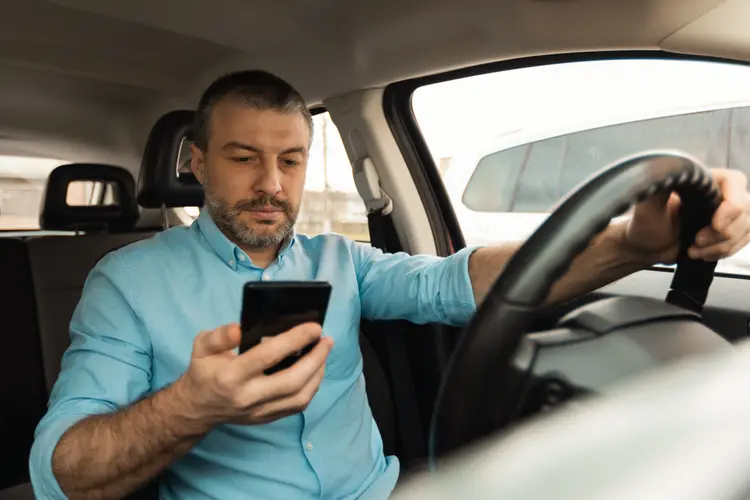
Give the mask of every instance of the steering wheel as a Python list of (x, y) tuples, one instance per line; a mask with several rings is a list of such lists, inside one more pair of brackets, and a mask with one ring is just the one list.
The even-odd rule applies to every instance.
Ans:
[[(712, 279), (715, 263), (691, 260), (686, 254), (698, 230), (708, 225), (721, 200), (720, 192), (709, 171), (696, 160), (680, 153), (665, 152), (643, 154), (625, 159), (602, 170), (569, 194), (509, 261), (459, 340), (451, 358), (436, 401), (430, 432), (430, 457), (433, 467), (436, 459), (506, 426), (515, 420), (547, 408), (549, 401), (561, 403), (578, 394), (605, 391), (604, 379), (611, 382), (620, 377), (642, 371), (647, 367), (728, 344), (700, 322), (700, 313)], [(542, 307), (553, 285), (568, 269), (571, 263), (612, 220), (636, 203), (663, 191), (677, 191), (681, 200), (681, 249), (667, 302), (635, 297), (609, 298), (586, 306), (566, 316), (556, 329), (541, 333), (528, 334), (536, 311)], [(581, 363), (599, 357), (598, 374), (582, 374)], [(638, 356), (624, 356), (621, 351), (626, 348), (637, 352)]]

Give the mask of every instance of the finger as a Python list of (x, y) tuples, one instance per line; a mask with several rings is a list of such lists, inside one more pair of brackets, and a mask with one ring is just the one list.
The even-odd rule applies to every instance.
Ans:
[(746, 234), (732, 249), (730, 255), (734, 255), (745, 247), (750, 243), (750, 234)]
[(744, 205), (747, 194), (747, 189), (748, 181), (746, 175), (742, 172), (738, 170), (722, 169), (712, 169), (711, 172), (714, 179), (718, 186), (724, 200), (732, 204)]
[(740, 216), (733, 220), (721, 233), (724, 238), (735, 244), (744, 238), (747, 234), (750, 227), (750, 218), (743, 212)]
[(306, 323), (295, 327), (288, 331), (268, 339), (255, 346), (236, 358), (228, 369), (231, 369), (235, 382), (241, 382), (259, 374), (265, 370), (274, 366), (291, 354), (297, 352), (321, 337), (322, 330), (320, 325), (313, 323)]
[[(255, 425), (261, 425), (273, 422), (299, 413), (294, 411), (279, 412), (281, 413), (271, 414), (265, 415), (261, 417), (250, 417), (251, 419), (250, 424)], [(246, 425), (248, 424), (248, 417), (244, 417), (242, 423)]]
[(194, 340), (193, 354), (196, 358), (200, 358), (225, 353), (234, 349), (239, 345), (241, 336), (240, 330), (238, 324), (225, 325), (213, 330), (200, 332)]
[(748, 181), (746, 175), (738, 170), (718, 169), (712, 169), (712, 174), (720, 190), (723, 200), (713, 217), (712, 226), (720, 232), (726, 227), (737, 217), (748, 209), (750, 201), (747, 190)]
[(691, 258), (709, 261), (716, 261), (733, 255), (746, 246), (750, 240), (750, 234), (746, 234), (738, 240), (726, 241), (704, 248), (698, 249), (694, 247), (689, 250), (688, 254)]
[(281, 418), (281, 415), (286, 416), (290, 414), (295, 414), (305, 410), (317, 392), (324, 376), (325, 370), (325, 365), (323, 365), (308, 379), (305, 385), (300, 388), (300, 390), (283, 398), (271, 400), (254, 408), (250, 413), (250, 417), (262, 419), (269, 417), (278, 416), (275, 418)]
[(716, 261), (726, 256), (732, 248), (733, 244), (728, 241), (724, 241), (703, 248), (691, 247), (688, 251), (688, 256), (692, 259), (710, 261)]
[(712, 218), (711, 227), (718, 232), (724, 234), (727, 229), (744, 215), (745, 211), (743, 207), (736, 203), (724, 200), (717, 209)]
[(320, 369), (324, 368), (327, 357), (333, 344), (333, 340), (329, 336), (322, 339), (311, 352), (301, 358), (289, 368), (265, 377), (258, 377), (245, 389), (248, 393), (247, 399), (253, 399), (255, 404), (291, 396), (299, 392), (313, 378)]
[(248, 414), (231, 419), (229, 423), (240, 425), (263, 425), (295, 414), (299, 412), (288, 411), (284, 411), (273, 414), (266, 414), (261, 417)]
[(708, 255), (718, 256), (720, 258), (725, 255), (747, 235), (750, 230), (750, 218), (743, 214), (722, 231), (721, 233), (712, 228), (705, 228), (698, 233), (694, 246), (695, 250), (687, 252), (690, 256), (695, 255), (700, 255), (705, 256), (697, 258), (703, 258)]
[(673, 193), (668, 191), (660, 191), (641, 202), (638, 205), (648, 206), (653, 208), (662, 209), (669, 203), (672, 198)]
[(679, 199), (676, 194), (671, 193), (667, 191), (662, 191), (655, 194), (636, 204), (633, 209), (633, 215), (636, 219), (641, 217), (650, 218), (655, 213), (662, 213), (668, 204), (679, 203)]
[(721, 234), (711, 227), (705, 227), (698, 232), (694, 241), (694, 246), (698, 248), (704, 248), (714, 244), (719, 243), (725, 240), (725, 238)]

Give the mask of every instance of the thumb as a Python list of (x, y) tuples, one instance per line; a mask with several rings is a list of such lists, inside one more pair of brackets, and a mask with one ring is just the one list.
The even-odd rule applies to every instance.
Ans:
[(674, 192), (664, 191), (657, 193), (636, 205), (633, 214), (635, 218), (642, 218), (649, 219), (656, 216), (664, 215), (671, 216), (677, 212), (680, 202), (679, 196)]
[(229, 324), (210, 331), (203, 331), (198, 334), (194, 341), (193, 356), (199, 358), (225, 353), (234, 349), (239, 345), (241, 338), (240, 328), (237, 324)]

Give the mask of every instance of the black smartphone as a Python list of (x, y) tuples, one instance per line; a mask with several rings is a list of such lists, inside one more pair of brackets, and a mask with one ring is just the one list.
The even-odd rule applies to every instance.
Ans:
[[(331, 283), (320, 281), (276, 281), (274, 282), (249, 282), (244, 285), (240, 325), (242, 336), (239, 349), (240, 354), (257, 345), (265, 338), (277, 335), (306, 322), (314, 322), (322, 325), (325, 319), (332, 289)], [(276, 365), (266, 370), (265, 374), (271, 374), (292, 366), (297, 360), (311, 351), (318, 342), (315, 341), (299, 351), (289, 356)]]

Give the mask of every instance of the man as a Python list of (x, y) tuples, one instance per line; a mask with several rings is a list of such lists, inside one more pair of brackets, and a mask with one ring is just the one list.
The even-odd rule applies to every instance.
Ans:
[[(301, 96), (281, 79), (259, 70), (223, 76), (205, 91), (196, 114), (192, 169), (205, 188), (206, 206), (193, 226), (174, 228), (106, 256), (91, 273), (71, 323), (72, 344), (64, 356), (62, 370), (51, 397), (49, 412), (38, 427), (30, 464), (36, 495), (45, 498), (120, 498), (163, 472), (162, 498), (352, 499), (388, 497), (398, 477), (398, 459), (383, 456), (381, 439), (367, 403), (357, 341), (360, 317), (465, 324), (518, 245), (464, 250), (446, 259), (427, 256), (388, 255), (337, 235), (303, 236), (292, 231), (302, 198), (312, 131), (312, 120)], [(612, 224), (578, 259), (551, 292), (551, 302), (589, 291), (656, 262), (674, 260), (677, 250), (676, 198), (661, 197), (640, 204), (628, 224)], [(319, 325), (304, 324), (237, 356), (242, 284), (259, 279), (328, 280), (334, 287), (322, 340), (313, 351), (290, 368), (266, 377), (262, 371), (323, 334)], [(750, 199), (742, 173), (715, 169), (725, 200), (690, 252), (694, 257), (715, 259), (733, 254), (750, 240)]]

